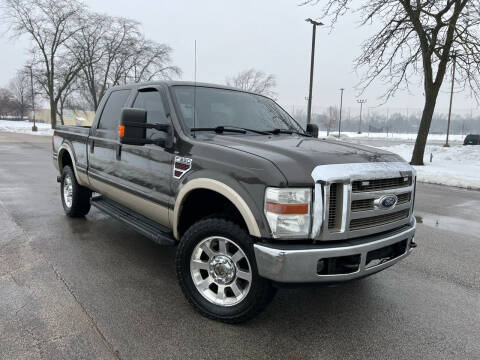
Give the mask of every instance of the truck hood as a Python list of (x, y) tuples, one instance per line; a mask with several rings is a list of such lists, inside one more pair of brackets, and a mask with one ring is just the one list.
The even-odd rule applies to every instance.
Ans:
[(374, 148), (335, 140), (318, 139), (286, 134), (268, 136), (244, 135), (240, 136), (220, 135), (213, 136), (210, 140), (218, 145), (235, 149), (255, 155), (271, 161), (285, 176), (290, 186), (311, 185), (313, 181), (311, 174), (314, 168), (319, 165), (351, 163), (390, 162), (405, 161), (396, 154)]

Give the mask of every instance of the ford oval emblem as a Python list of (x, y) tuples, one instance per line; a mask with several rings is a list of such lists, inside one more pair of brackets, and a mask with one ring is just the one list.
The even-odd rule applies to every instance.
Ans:
[(385, 209), (390, 209), (394, 207), (397, 203), (398, 199), (396, 195), (392, 194), (391, 195), (387, 195), (380, 198), (378, 202), (381, 207)]

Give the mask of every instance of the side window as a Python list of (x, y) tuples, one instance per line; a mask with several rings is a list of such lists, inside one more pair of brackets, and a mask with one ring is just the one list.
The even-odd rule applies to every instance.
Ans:
[[(154, 90), (150, 90), (146, 91), (140, 91), (137, 96), (134, 103), (133, 108), (145, 109), (147, 112), (147, 123), (152, 124), (168, 124), (170, 123), (166, 116), (161, 95), (158, 91)], [(147, 129), (147, 139), (149, 139), (153, 136), (161, 136), (161, 133), (153, 129)]]
[(120, 122), (121, 112), (122, 108), (123, 108), (130, 93), (130, 89), (121, 90), (113, 91), (110, 95), (106, 103), (100, 118), (99, 124), (98, 128), (104, 130), (110, 130), (116, 132), (117, 129)]

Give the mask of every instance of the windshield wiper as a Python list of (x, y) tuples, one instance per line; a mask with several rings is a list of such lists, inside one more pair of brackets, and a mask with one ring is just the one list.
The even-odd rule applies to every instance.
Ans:
[(228, 132), (239, 133), (245, 134), (247, 131), (243, 129), (231, 128), (222, 126), (219, 126), (215, 127), (206, 127), (202, 128), (200, 127), (196, 128), (192, 128), (189, 130), (193, 132), (204, 131), (213, 131), (216, 133), (220, 134), (224, 132)]
[(251, 132), (262, 135), (268, 135), (271, 133), (267, 131), (258, 130), (247, 128), (240, 127), (229, 125), (223, 125), (225, 126), (220, 126), (208, 128), (192, 128), (191, 131), (213, 131), (217, 133), (229, 132), (240, 133), (244, 134), (247, 132)]
[(282, 134), (295, 134), (307, 137), (311, 137), (308, 134), (292, 130), (276, 128), (276, 129), (271, 130), (267, 130), (267, 132), (275, 135)]

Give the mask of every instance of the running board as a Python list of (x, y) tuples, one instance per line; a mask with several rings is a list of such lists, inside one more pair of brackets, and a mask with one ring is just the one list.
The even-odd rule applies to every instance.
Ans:
[(90, 201), (92, 206), (109, 215), (115, 219), (131, 227), (138, 232), (157, 243), (160, 245), (169, 246), (175, 246), (177, 243), (173, 237), (172, 232), (167, 228), (129, 209), (118, 203), (100, 196), (94, 196)]

